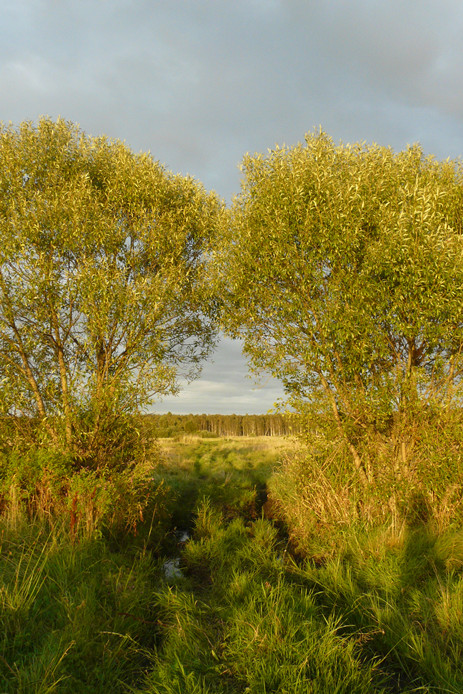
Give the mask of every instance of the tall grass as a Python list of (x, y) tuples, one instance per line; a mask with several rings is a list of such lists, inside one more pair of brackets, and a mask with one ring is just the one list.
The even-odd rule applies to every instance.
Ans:
[(102, 539), (91, 538), (72, 544), (65, 528), (50, 530), (42, 522), (3, 530), (0, 543), (0, 689), (1, 693), (90, 692), (125, 691), (124, 683), (134, 683), (140, 678), (147, 661), (145, 649), (155, 643), (155, 616), (152, 611), (151, 594), (156, 585), (156, 577), (151, 561), (147, 555), (134, 558), (111, 552)]
[[(78, 531), (71, 531), (68, 506), (62, 514), (30, 514), (23, 486), (13, 486), (0, 523), (0, 693), (70, 692), (131, 692), (135, 694), (311, 694), (454, 693), (463, 691), (463, 533), (457, 526), (443, 529), (420, 499), (393, 524), (388, 516), (372, 524), (356, 507), (363, 499), (335, 498), (336, 475), (305, 468), (292, 442), (191, 439), (163, 443), (163, 459), (152, 475), (152, 490), (165, 490), (153, 507), (153, 514), (137, 521), (137, 537), (127, 524), (99, 525), (96, 532), (86, 527), (84, 506)], [(262, 516), (268, 484), (281, 522), (275, 524)], [(162, 567), (167, 558), (179, 562), (181, 573), (167, 574)], [(189, 529), (192, 538), (179, 544), (178, 528)], [(280, 456), (287, 455), (283, 468), (274, 469)], [(119, 510), (110, 508), (105, 518), (115, 518)]]
[(311, 560), (298, 564), (290, 559), (274, 525), (261, 518), (246, 525), (241, 518), (227, 520), (207, 499), (198, 509), (193, 540), (186, 544), (182, 560), (185, 577), (156, 594), (156, 603), (163, 629), (158, 651), (145, 686), (135, 690), (140, 694), (195, 692), (280, 692), (285, 694), (343, 692), (373, 693), (402, 692), (454, 693), (463, 691), (462, 647), (463, 561), (461, 532), (441, 536), (420, 528), (394, 538), (386, 529), (344, 536), (339, 553), (320, 565)]
[(421, 459), (409, 476), (395, 471), (389, 460), (385, 458), (380, 472), (370, 483), (364, 484), (353, 469), (351, 457), (342, 442), (325, 440), (321, 438), (283, 456), (268, 485), (269, 493), (279, 517), (286, 524), (295, 548), (301, 553), (317, 553), (315, 545), (318, 540), (320, 555), (338, 551), (340, 538), (346, 530), (356, 528), (361, 534), (365, 528), (371, 529), (388, 527), (393, 535), (400, 536), (407, 527), (429, 524), (439, 533), (445, 533), (448, 529), (463, 524), (463, 490), (461, 461), (452, 466), (449, 462), (432, 460), (426, 465)]
[(137, 692), (157, 694), (244, 692), (259, 694), (263, 692), (279, 692), (290, 694), (333, 692), (384, 692), (382, 676), (374, 661), (362, 662), (360, 650), (355, 641), (338, 634), (340, 624), (335, 616), (326, 618), (318, 607), (312, 590), (306, 590), (292, 574), (288, 576), (275, 528), (267, 521), (258, 519), (247, 526), (238, 517), (226, 523), (223, 517), (207, 500), (199, 507), (195, 530), (195, 540), (187, 544), (183, 556), (185, 579), (157, 594), (157, 606), (165, 631), (161, 647), (145, 686)]
[(348, 533), (340, 541), (339, 552), (320, 567), (310, 560), (296, 571), (309, 587), (317, 586), (318, 601), (328, 615), (335, 612), (346, 626), (342, 632), (364, 643), (364, 652), (381, 658), (383, 668), (395, 674), (398, 690), (406, 686), (422, 687), (424, 691), (463, 692), (462, 630), (463, 560), (462, 531), (449, 531), (444, 534), (437, 534), (427, 527), (405, 530), (399, 538), (385, 528), (375, 531)]

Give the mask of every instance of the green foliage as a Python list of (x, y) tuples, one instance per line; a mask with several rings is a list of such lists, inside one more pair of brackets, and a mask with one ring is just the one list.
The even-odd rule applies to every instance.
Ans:
[[(400, 153), (375, 145), (335, 145), (325, 133), (307, 134), (305, 144), (244, 157), (242, 192), (235, 200), (217, 255), (218, 281), (224, 296), (223, 324), (230, 335), (240, 337), (255, 369), (265, 369), (283, 381), (292, 403), (307, 419), (307, 428), (331, 445), (335, 441), (350, 456), (352, 473), (364, 487), (382, 486), (384, 469), (391, 480), (390, 491), (406, 477), (413, 486), (420, 483), (424, 467), (423, 436), (438, 429), (441, 416), (459, 418), (462, 403), (463, 293), (463, 170), (460, 162), (438, 162), (414, 146)], [(452, 442), (449, 429), (444, 434), (456, 465), (450, 484), (459, 484), (461, 473), (460, 443)]]
[(127, 466), (122, 470), (117, 471), (110, 465), (97, 471), (79, 467), (74, 470), (72, 463), (55, 450), (31, 449), (28, 453), (4, 455), (0, 467), (0, 512), (10, 526), (26, 518), (32, 521), (37, 518), (46, 520), (51, 527), (65, 523), (73, 541), (81, 537), (99, 536), (108, 532), (115, 536), (122, 536), (128, 533), (136, 534), (145, 519), (151, 520), (152, 543), (157, 544), (160, 540), (155, 529), (163, 513), (167, 491), (161, 479), (155, 482), (157, 459), (145, 460)]
[(53, 484), (57, 485), (55, 492), (59, 493), (59, 487), (70, 470), (70, 462), (62, 454), (54, 450), (48, 450), (40, 448), (30, 450), (24, 454), (13, 451), (9, 454), (3, 454), (0, 468), (1, 489), (6, 490), (12, 486), (18, 486), (25, 495), (32, 495), (39, 484), (48, 480)]
[(71, 123), (43, 118), (35, 125), (25, 123), (0, 129), (0, 345), (1, 415), (22, 415), (15, 422), (35, 420), (34, 441), (42, 436), (54, 445), (72, 452), (77, 461), (98, 467), (107, 448), (109, 456), (125, 447), (123, 432), (126, 417), (144, 407), (154, 395), (176, 392), (179, 372), (192, 379), (214, 342), (213, 298), (203, 279), (205, 259), (221, 210), (218, 200), (190, 178), (171, 174), (146, 154), (134, 154), (121, 142), (87, 136)]

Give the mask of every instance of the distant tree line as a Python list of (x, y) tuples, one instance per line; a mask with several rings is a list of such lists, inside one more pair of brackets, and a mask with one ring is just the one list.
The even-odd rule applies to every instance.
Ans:
[(179, 434), (192, 434), (202, 432), (218, 436), (282, 436), (300, 433), (300, 420), (291, 414), (239, 415), (235, 414), (229, 415), (218, 414), (182, 415), (168, 413), (166, 414), (149, 414), (144, 416), (145, 423), (149, 423), (158, 437), (170, 437)]

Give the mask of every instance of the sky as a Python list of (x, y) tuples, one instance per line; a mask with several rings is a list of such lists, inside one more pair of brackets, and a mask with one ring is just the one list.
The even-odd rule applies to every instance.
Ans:
[[(191, 175), (229, 202), (240, 189), (239, 163), (246, 152), (264, 152), (278, 144), (292, 145), (303, 140), (304, 134), (320, 126), (337, 142), (375, 142), (399, 150), (415, 142), (439, 159), (461, 157), (463, 146), (463, 7), (462, 0), (0, 0), (0, 121), (18, 123), (25, 120), (35, 121), (42, 115), (74, 121), (90, 135), (105, 135), (125, 141), (134, 151), (148, 151), (171, 171)], [(267, 376), (257, 384), (249, 376), (239, 343), (224, 338), (198, 380), (183, 387), (180, 394), (155, 403), (152, 411), (182, 413), (265, 413), (284, 395), (280, 383)]]

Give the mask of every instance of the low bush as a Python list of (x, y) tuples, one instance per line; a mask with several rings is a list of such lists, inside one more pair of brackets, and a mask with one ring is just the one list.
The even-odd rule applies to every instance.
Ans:
[(72, 538), (88, 535), (101, 534), (105, 529), (114, 532), (128, 531), (135, 534), (140, 523), (153, 516), (162, 506), (166, 491), (160, 479), (156, 484), (154, 478), (158, 460), (146, 460), (132, 463), (122, 470), (116, 471), (110, 466), (94, 469), (82, 467), (74, 468), (72, 461), (59, 451), (38, 449), (32, 449), (24, 453), (3, 454), (0, 464), (0, 511), (8, 524), (14, 524), (23, 516), (47, 520), (50, 526), (65, 521)]

